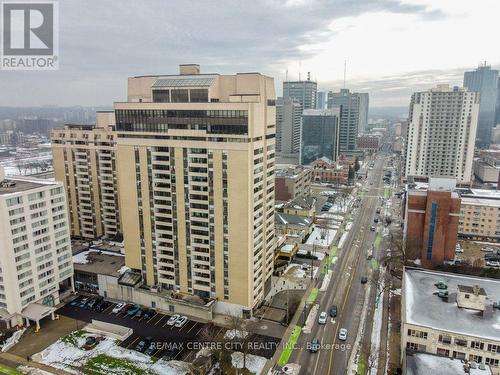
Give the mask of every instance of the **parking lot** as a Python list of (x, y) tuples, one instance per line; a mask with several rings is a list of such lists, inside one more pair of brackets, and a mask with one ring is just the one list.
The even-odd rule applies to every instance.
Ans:
[[(157, 349), (151, 355), (157, 358), (162, 358), (188, 361), (193, 359), (196, 352), (196, 344), (203, 340), (222, 341), (227, 328), (213, 326), (209, 324), (190, 320), (180, 328), (166, 324), (171, 315), (155, 312), (149, 320), (142, 317), (130, 316), (125, 311), (116, 314), (112, 312), (116, 304), (111, 302), (101, 313), (78, 306), (83, 296), (81, 296), (56, 311), (61, 315), (90, 323), (93, 319), (123, 326), (133, 330), (133, 334), (119, 345), (129, 349), (135, 349), (138, 343), (145, 338), (150, 338), (153, 343), (154, 341)], [(248, 351), (253, 354), (269, 358), (273, 356), (276, 346), (280, 340), (276, 338), (256, 334), (252, 335), (252, 341), (264, 343), (259, 349)], [(208, 329), (211, 335), (206, 338)]]

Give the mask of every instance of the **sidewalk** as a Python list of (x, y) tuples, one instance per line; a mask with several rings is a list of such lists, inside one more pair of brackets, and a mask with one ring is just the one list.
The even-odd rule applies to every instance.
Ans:
[(0, 362), (10, 367), (14, 367), (16, 368), (20, 366), (26, 366), (39, 369), (48, 372), (49, 374), (64, 375), (71, 375), (68, 372), (51, 367), (37, 362), (31, 361), (27, 361), (27, 359), (22, 357), (17, 356), (6, 352), (0, 354)]

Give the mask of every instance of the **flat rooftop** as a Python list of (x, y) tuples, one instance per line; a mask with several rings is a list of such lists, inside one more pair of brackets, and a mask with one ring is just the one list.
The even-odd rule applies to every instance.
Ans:
[(89, 251), (85, 251), (73, 256), (74, 267), (75, 271), (87, 272), (88, 273), (115, 276), (119, 276), (122, 272), (125, 265), (125, 257), (122, 255), (91, 250)]
[[(500, 339), (500, 311), (493, 308), (493, 302), (500, 302), (500, 280), (491, 279), (464, 275), (410, 268), (406, 268), (404, 275), (404, 305), (406, 323), (428, 327), (438, 330), (447, 331), (470, 336), (487, 338), (496, 341)], [(485, 310), (483, 313), (463, 308), (458, 308), (456, 300), (459, 285), (468, 286), (477, 285), (487, 293)], [(449, 296), (447, 303), (434, 294), (438, 290), (435, 284), (439, 282), (447, 283)]]
[(28, 179), (9, 178), (4, 179), (4, 183), (13, 183), (13, 186), (4, 186), (0, 185), (0, 196), (5, 196), (11, 194), (19, 193), (30, 190), (42, 187), (48, 185), (53, 185), (57, 183), (48, 180)]
[[(424, 353), (414, 353), (406, 356), (406, 375), (426, 375), (430, 374), (449, 375), (465, 374), (464, 369), (464, 365), (461, 360)], [(488, 365), (485, 370), (470, 368), (470, 375), (491, 375), (492, 373)]]

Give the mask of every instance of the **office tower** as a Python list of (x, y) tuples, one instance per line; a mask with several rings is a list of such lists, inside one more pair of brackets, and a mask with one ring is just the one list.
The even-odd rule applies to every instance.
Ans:
[(366, 130), (367, 129), (368, 113), (368, 94), (364, 93), (352, 93), (347, 89), (341, 89), (339, 93), (328, 91), (327, 108), (340, 108), (339, 143), (339, 152), (343, 154), (352, 154), (356, 149), (356, 142), (358, 134)]
[(430, 177), (451, 177), (456, 179), (458, 183), (468, 184), (471, 180), (475, 138), (478, 119), (479, 105), (479, 93), (469, 91), (465, 89), (446, 85), (440, 85), (427, 91), (414, 93), (411, 98), (409, 114), (408, 137), (406, 148), (406, 161), (405, 176)]
[(318, 91), (317, 94), (316, 105), (316, 109), (326, 109), (327, 97), (327, 93), (322, 91)]
[(51, 133), (54, 171), (56, 180), (63, 182), (67, 196), (71, 229), (72, 236), (87, 239), (95, 239), (103, 236), (107, 238), (121, 240), (120, 236), (121, 230), (117, 180), (116, 175), (116, 134), (112, 125), (114, 121), (114, 112), (97, 112), (96, 125), (66, 125), (62, 128), (53, 129)]
[(283, 82), (283, 98), (293, 98), (298, 100), (303, 110), (308, 109), (316, 109), (316, 104), (317, 82), (311, 81), (308, 75), (308, 79), (304, 81), (287, 81)]
[(470, 91), (475, 91), (480, 93), (480, 99), (479, 114), (477, 130), (476, 145), (480, 147), (489, 147), (491, 140), (491, 134), (492, 128), (496, 125), (495, 114), (497, 104), (498, 88), (498, 70), (492, 70), (491, 67), (485, 64), (480, 66), (474, 71), (464, 72), (464, 86)]
[(496, 113), (496, 119), (495, 121), (496, 125), (500, 125), (500, 79), (499, 77), (498, 82), (497, 96)]
[(460, 198), (455, 190), (457, 180), (448, 178), (430, 178), (428, 188), (424, 189), (417, 187), (408, 189), (405, 205), (405, 240), (407, 248), (407, 255), (412, 259), (421, 259), (423, 266), (442, 264), (445, 260), (454, 260), (460, 212)]
[(310, 109), (304, 111), (302, 116), (301, 143), (301, 164), (305, 165), (309, 164), (318, 159), (325, 157), (333, 161), (337, 160), (339, 152), (339, 109), (330, 109), (322, 110)]
[(128, 102), (115, 103), (117, 142), (117, 165), (126, 263), (142, 280), (145, 285), (167, 293), (177, 292), (183, 295), (193, 295), (204, 300), (217, 298), (217, 312), (249, 316), (270, 289), (275, 241), (274, 236), (275, 95), (273, 78), (256, 73), (239, 73), (234, 75), (202, 74), (198, 65), (180, 65), (180, 75), (131, 77), (128, 81)]
[(55, 307), (60, 301), (60, 292), (73, 290), (72, 277), (73, 273), (72, 256), (67, 216), (66, 200), (62, 183), (23, 178), (5, 178), (4, 169), (0, 167), (0, 308), (2, 312), (0, 319), (7, 328), (30, 321), (37, 322), (43, 317), (54, 313)]
[(292, 98), (278, 98), (276, 102), (276, 151), (279, 155), (288, 156), (298, 156), (300, 149), (300, 132), (302, 108), (297, 100)]

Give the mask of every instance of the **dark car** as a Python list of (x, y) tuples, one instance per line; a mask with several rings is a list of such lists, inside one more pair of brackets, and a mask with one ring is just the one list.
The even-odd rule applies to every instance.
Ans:
[(366, 284), (368, 280), (366, 276), (362, 276), (361, 278), (361, 282), (362, 284)]
[(336, 305), (332, 305), (332, 307), (330, 309), (330, 316), (332, 317), (336, 317), (337, 315), (337, 307)]
[(374, 218), (374, 222), (377, 223), (379, 222), (379, 219), (378, 218)]
[(156, 313), (157, 312), (153, 309), (149, 309), (144, 313), (143, 318), (143, 320), (148, 320), (152, 318)]
[(135, 317), (140, 318), (143, 316), (145, 310), (144, 309), (140, 309), (136, 312)]
[(145, 355), (151, 356), (156, 353), (157, 349), (158, 350), (157, 346), (155, 342), (151, 342), (147, 349), (144, 352)]
[(316, 337), (312, 339), (309, 346), (309, 351), (312, 353), (316, 353), (319, 349), (319, 341)]
[(152, 340), (151, 337), (147, 337), (142, 339), (138, 342), (138, 343), (135, 348), (136, 351), (143, 352), (150, 346)]
[(88, 301), (89, 303), (89, 298), (87, 297), (85, 297), (81, 299), (80, 302), (79, 306), (80, 308), (84, 308), (87, 303)]
[(91, 310), (92, 310), (95, 305), (97, 301), (97, 299), (95, 298), (93, 298), (89, 300), (85, 306), (86, 309)]
[(104, 300), (100, 300), (102, 301), (100, 302), (94, 307), (94, 311), (98, 312), (102, 312), (103, 311), (110, 306), (110, 303)]
[(123, 313), (124, 314), (126, 313), (133, 308), (134, 308), (134, 305), (132, 304), (127, 304), (118, 312), (121, 314)]
[(168, 348), (163, 355), (162, 358), (165, 361), (169, 361), (175, 359), (179, 351), (173, 348)]

